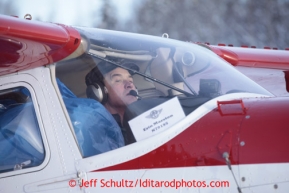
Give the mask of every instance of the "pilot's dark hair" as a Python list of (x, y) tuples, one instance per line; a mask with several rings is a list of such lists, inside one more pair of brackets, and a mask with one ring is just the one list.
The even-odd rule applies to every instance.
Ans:
[(85, 78), (85, 82), (87, 86), (92, 84), (95, 83), (100, 83), (104, 85), (104, 77), (102, 73), (97, 66), (95, 67), (87, 74)]

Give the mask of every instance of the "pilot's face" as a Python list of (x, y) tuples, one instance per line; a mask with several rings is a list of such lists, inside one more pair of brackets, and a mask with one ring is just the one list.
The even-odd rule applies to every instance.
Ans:
[(131, 103), (136, 101), (137, 99), (135, 96), (129, 95), (130, 90), (136, 90), (136, 89), (133, 83), (133, 79), (131, 75), (127, 70), (121, 68), (117, 68), (113, 70), (104, 75), (104, 82), (106, 87), (108, 91), (108, 102), (113, 105), (118, 106), (125, 106), (131, 104)]

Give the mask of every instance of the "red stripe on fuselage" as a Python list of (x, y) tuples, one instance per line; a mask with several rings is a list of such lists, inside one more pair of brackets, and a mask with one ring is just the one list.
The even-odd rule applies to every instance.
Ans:
[[(289, 98), (284, 97), (282, 98), (272, 98), (250, 99), (243, 100), (246, 108), (246, 114), (242, 115), (234, 115), (226, 114), (222, 116), (217, 109), (212, 111), (174, 138), (156, 149), (144, 155), (132, 160), (116, 165), (98, 170), (96, 171), (124, 170), (139, 169), (167, 168), (174, 167), (211, 166), (226, 165), (223, 155), (224, 152), (228, 152), (230, 156), (230, 160), (233, 165), (240, 164), (277, 163), (289, 162), (289, 155), (288, 151), (289, 143)], [(235, 105), (225, 107), (235, 109)]]

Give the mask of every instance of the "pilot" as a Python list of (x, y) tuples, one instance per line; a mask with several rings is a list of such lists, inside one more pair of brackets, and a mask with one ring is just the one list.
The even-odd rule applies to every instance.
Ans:
[[(88, 98), (92, 98), (97, 100), (102, 103), (105, 107), (112, 115), (121, 128), (126, 144), (131, 144), (129, 143), (136, 142), (130, 129), (125, 129), (123, 126), (123, 119), (126, 107), (128, 105), (138, 100), (135, 91), (132, 95), (132, 90), (136, 91), (136, 88), (133, 82), (132, 72), (117, 66), (108, 62), (102, 61), (86, 75), (85, 79), (87, 87), (86, 93)], [(121, 65), (131, 69), (135, 71), (139, 71), (139, 67), (135, 64), (130, 62), (121, 64)]]

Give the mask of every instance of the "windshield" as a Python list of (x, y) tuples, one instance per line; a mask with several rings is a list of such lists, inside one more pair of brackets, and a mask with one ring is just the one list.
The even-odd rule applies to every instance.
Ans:
[[(80, 33), (82, 37), (81, 45), (78, 50), (67, 58), (56, 64), (56, 77), (63, 96), (75, 128), (78, 141), (84, 142), (79, 125), (78, 114), (69, 111), (74, 104), (67, 101), (67, 98), (78, 99), (77, 104), (83, 104), (82, 109), (92, 106), (90, 102), (99, 102), (95, 107), (105, 109), (99, 114), (104, 115), (107, 122), (115, 121), (121, 132), (114, 128), (115, 124), (109, 126), (111, 130), (105, 135), (114, 137), (110, 141), (106, 141), (107, 145), (104, 149), (103, 141), (98, 145), (99, 149), (90, 151), (87, 155), (82, 149), (83, 156), (88, 156), (114, 149), (138, 141), (130, 127), (129, 121), (137, 117), (144, 112), (173, 98), (177, 98), (186, 116), (206, 102), (216, 97), (232, 93), (253, 93), (271, 96), (269, 92), (239, 72), (232, 66), (205, 47), (192, 43), (173, 40), (165, 38), (90, 28), (76, 28)], [(92, 125), (91, 118), (86, 118), (81, 120)], [(152, 111), (151, 117), (155, 116), (160, 110)], [(95, 113), (86, 108), (87, 113)], [(142, 130), (150, 130), (150, 125)], [(97, 143), (95, 139), (90, 139), (93, 143)], [(104, 114), (106, 110), (110, 115)], [(107, 125), (105, 121), (102, 126)]]
[[(150, 36), (104, 30), (92, 28), (77, 28), (82, 35), (86, 38), (86, 43), (88, 46), (86, 53), (77, 58), (72, 61), (75, 65), (71, 64), (65, 71), (77, 71), (77, 69), (84, 68), (84, 65), (79, 65), (79, 63), (86, 64), (88, 69), (95, 66), (103, 60), (111, 61), (113, 65), (120, 65), (125, 62), (133, 62), (139, 67), (139, 71), (134, 76), (134, 80), (140, 94), (140, 96), (142, 91), (149, 89), (156, 89), (164, 96), (182, 94), (186, 96), (199, 95), (207, 95), (211, 97), (215, 97), (221, 95), (236, 92), (246, 92), (271, 95), (269, 92), (242, 74), (207, 48), (192, 43), (176, 41), (171, 39), (154, 37)], [(86, 97), (84, 91), (78, 91), (75, 94), (81, 97)]]

